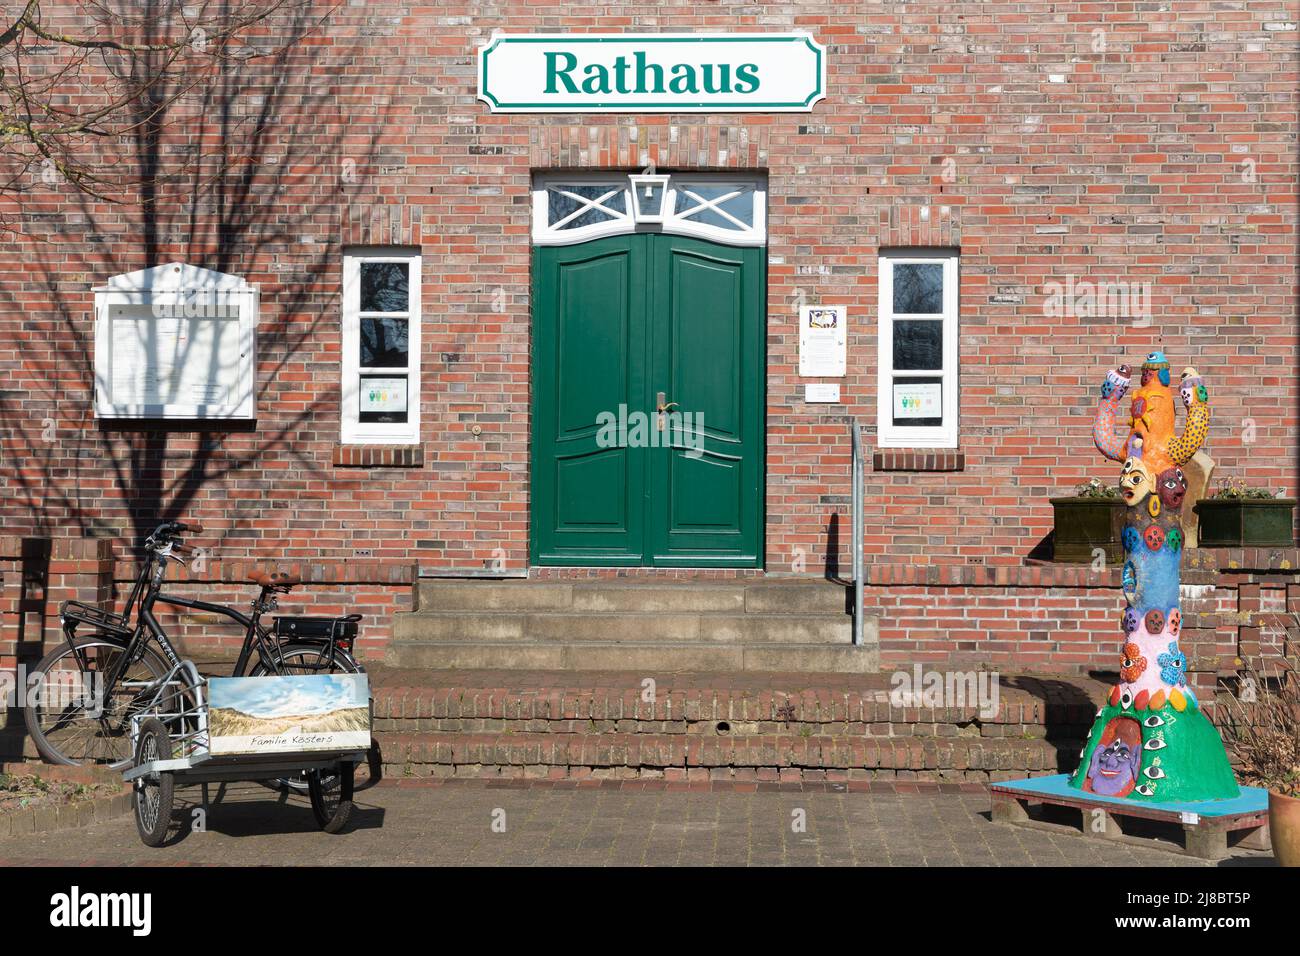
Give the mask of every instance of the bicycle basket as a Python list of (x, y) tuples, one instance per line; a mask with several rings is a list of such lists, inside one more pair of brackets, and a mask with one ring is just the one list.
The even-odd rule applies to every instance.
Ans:
[(311, 641), (332, 641), (348, 649), (356, 638), (361, 614), (354, 614), (339, 618), (300, 616), (278, 616), (274, 618), (274, 633), (280, 638)]

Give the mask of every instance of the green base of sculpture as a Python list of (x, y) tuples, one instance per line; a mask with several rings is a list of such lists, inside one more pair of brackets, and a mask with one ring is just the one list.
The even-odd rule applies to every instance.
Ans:
[(1090, 763), (1086, 758), (1072, 777), (1070, 785), (1088, 792), (1146, 802), (1187, 802), (1234, 799), (1241, 794), (1217, 731), (1191, 697), (1185, 697), (1182, 711), (1167, 699), (1161, 707), (1141, 710), (1121, 704), (1106, 704), (1099, 712), (1083, 752), (1085, 756), (1093, 753), (1114, 721), (1132, 721), (1141, 740), (1140, 761), (1136, 767), (1123, 763), (1116, 763), (1115, 775), (1094, 785), (1088, 780)]

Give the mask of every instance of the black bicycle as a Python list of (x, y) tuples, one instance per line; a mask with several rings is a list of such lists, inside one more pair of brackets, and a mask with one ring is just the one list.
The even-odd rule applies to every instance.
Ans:
[[(360, 614), (339, 618), (277, 617), (269, 629), (261, 618), (278, 607), (278, 596), (286, 594), (301, 580), (284, 574), (253, 573), (248, 579), (261, 587), (248, 616), (228, 606), (161, 593), (168, 561), (183, 562), (194, 550), (184, 545), (181, 535), (204, 532), (201, 524), (174, 521), (161, 523), (144, 542), (145, 559), (121, 615), (82, 602), (66, 601), (59, 610), (65, 643), (49, 652), (33, 670), (24, 714), (27, 730), (44, 760), (69, 766), (99, 762), (118, 769), (131, 762), (130, 720), (151, 698), (153, 689), (180, 665), (180, 657), (153, 613), (156, 601), (226, 617), (244, 628), (245, 636), (232, 676), (252, 676), (365, 671), (352, 655)], [(282, 782), (297, 789), (305, 784), (296, 780)]]

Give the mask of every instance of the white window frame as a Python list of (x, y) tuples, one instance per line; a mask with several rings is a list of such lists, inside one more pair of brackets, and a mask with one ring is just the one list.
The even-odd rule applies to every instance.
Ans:
[[(418, 250), (405, 247), (381, 246), (345, 247), (342, 267), (341, 442), (345, 444), (417, 444), (420, 440), (421, 380), (420, 376), (422, 256)], [(407, 263), (409, 272), (408, 310), (407, 423), (360, 422), (360, 375), (365, 374), (401, 374), (397, 369), (369, 369), (360, 366), (360, 273), (363, 262), (392, 262)]]
[[(904, 249), (881, 252), (878, 257), (878, 370), (877, 445), (886, 448), (957, 448), (959, 440), (959, 297), (960, 291), (959, 274), (960, 252), (952, 249)], [(927, 370), (896, 372), (893, 368), (893, 332), (895, 319), (941, 318), (943, 322), (943, 368), (937, 371)], [(917, 264), (940, 262), (944, 265), (943, 295), (945, 308), (942, 313), (921, 315), (907, 314), (895, 316), (893, 310), (893, 265), (898, 264)], [(896, 378), (930, 378), (941, 375), (944, 424), (939, 426), (899, 426), (893, 424), (893, 385)]]
[[(741, 174), (680, 172), (671, 174), (666, 188), (665, 213), (662, 223), (638, 224), (632, 212), (631, 184), (627, 173), (612, 172), (569, 175), (557, 172), (535, 176), (533, 194), (532, 240), (535, 245), (569, 245), (607, 236), (653, 231), (698, 237), (733, 246), (766, 246), (766, 180), (762, 176)], [(754, 194), (753, 224), (732, 230), (699, 222), (689, 217), (705, 208), (713, 208), (727, 197), (709, 201), (695, 198), (682, 215), (675, 211), (679, 193), (686, 196), (692, 184), (733, 185), (740, 189), (752, 189)], [(594, 201), (579, 197), (586, 205), (565, 219), (576, 217), (589, 207), (600, 206), (613, 218), (574, 229), (558, 229), (549, 223), (548, 189), (564, 185), (594, 185), (607, 187), (606, 193)], [(601, 200), (608, 202), (613, 195), (623, 195), (624, 213), (601, 205)], [(730, 218), (725, 211), (717, 210), (722, 216)]]

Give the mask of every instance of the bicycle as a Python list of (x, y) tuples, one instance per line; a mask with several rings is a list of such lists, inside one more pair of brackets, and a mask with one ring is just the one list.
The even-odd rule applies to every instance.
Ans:
[[(278, 607), (278, 598), (301, 582), (295, 577), (256, 572), (248, 577), (261, 588), (249, 616), (227, 606), (161, 593), (168, 562), (194, 550), (184, 546), (181, 534), (204, 532), (200, 524), (173, 521), (160, 524), (144, 541), (145, 558), (122, 614), (74, 601), (64, 602), (59, 611), (65, 644), (47, 653), (31, 674), (39, 692), (26, 701), (23, 719), (40, 755), (49, 762), (66, 765), (104, 763), (118, 770), (131, 761), (130, 719), (152, 697), (151, 690), (181, 667), (181, 658), (152, 612), (157, 601), (230, 618), (245, 628), (245, 635), (232, 677), (341, 671), (355, 674), (364, 670), (351, 653), (360, 614), (340, 619), (276, 618), (274, 632), (261, 624), (262, 616)], [(82, 624), (93, 629), (91, 633), (77, 634)], [(323, 636), (320, 622), (330, 622)]]

